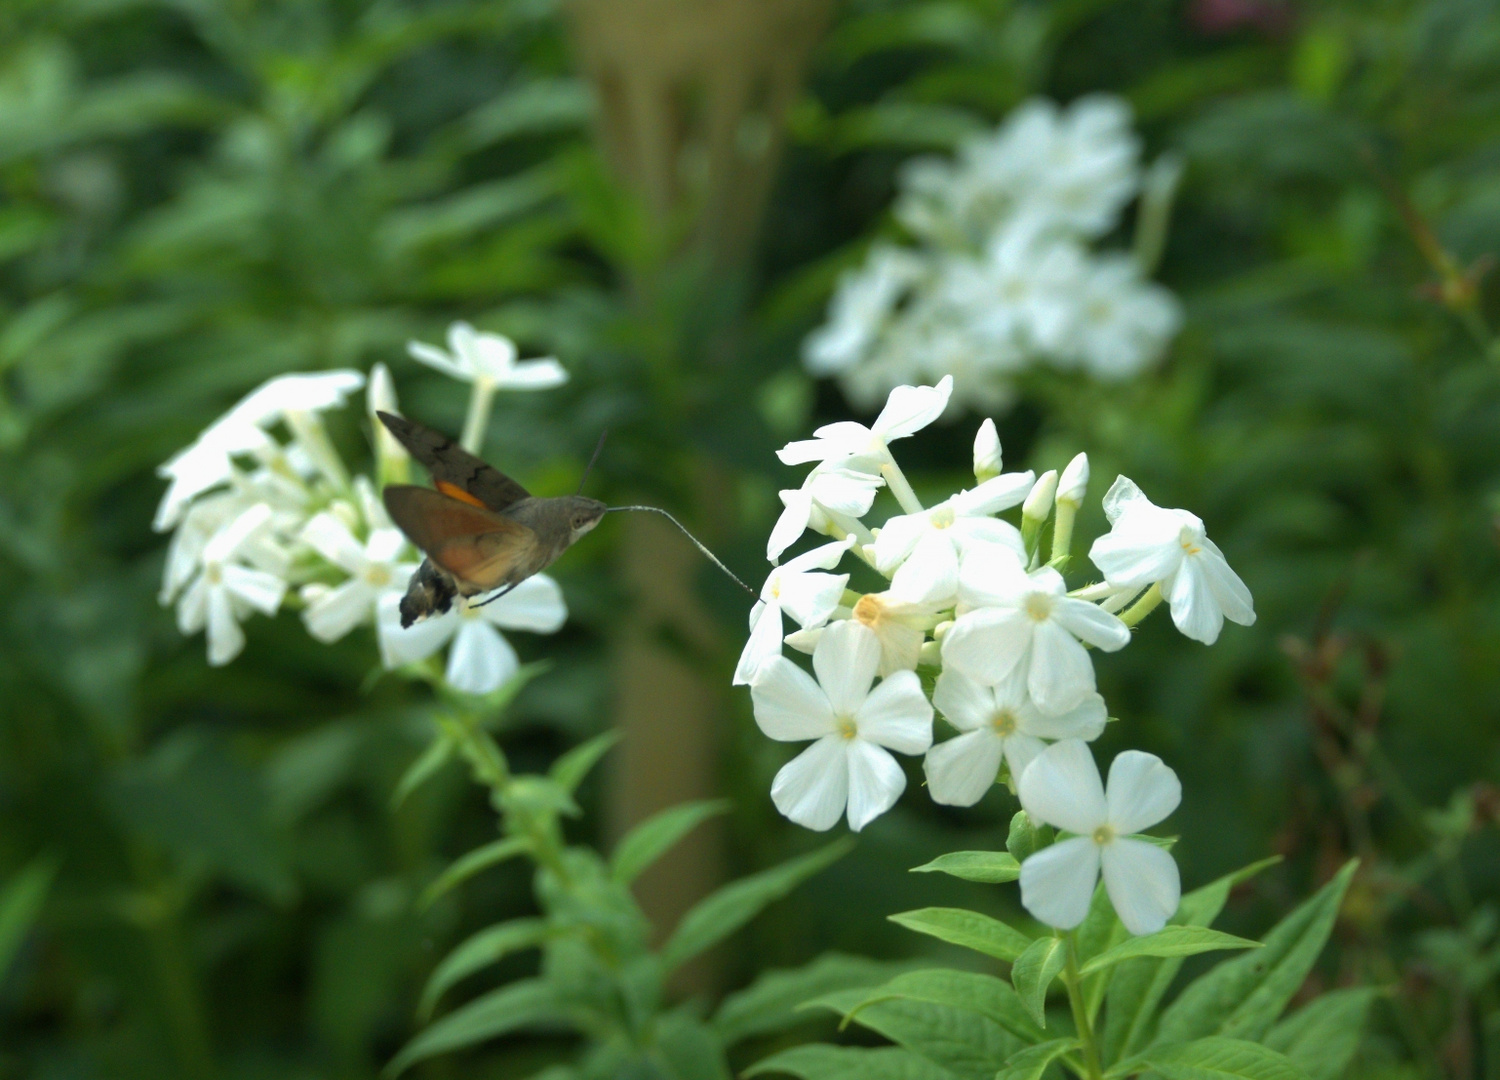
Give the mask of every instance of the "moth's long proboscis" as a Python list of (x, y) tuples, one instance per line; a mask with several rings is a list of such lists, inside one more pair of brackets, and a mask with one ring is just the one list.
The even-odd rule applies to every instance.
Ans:
[(656, 513), (667, 518), (695, 545), (702, 554), (739, 586), (752, 596), (757, 596), (756, 592), (735, 575), (715, 554), (692, 534), (684, 525), (668, 512), (658, 507), (635, 505), (633, 506), (607, 507), (607, 512), (635, 511)]

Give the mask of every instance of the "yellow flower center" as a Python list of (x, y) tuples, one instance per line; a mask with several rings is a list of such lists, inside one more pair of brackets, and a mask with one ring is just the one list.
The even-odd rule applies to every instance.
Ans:
[(223, 579), (223, 574), (222, 567), (217, 563), (210, 563), (205, 566), (204, 575), (207, 582), (211, 585), (217, 585), (221, 583)]
[(1046, 593), (1036, 592), (1028, 595), (1023, 603), (1024, 610), (1034, 621), (1041, 622), (1050, 618), (1054, 605), (1054, 597)]
[(873, 629), (877, 629), (887, 616), (888, 612), (886, 604), (875, 594), (865, 594), (855, 605), (853, 609), (854, 618), (859, 622)]
[(1006, 709), (1000, 709), (993, 714), (990, 720), (990, 726), (999, 736), (1004, 737), (1014, 734), (1018, 728), (1017, 717), (1013, 711)]
[(1184, 528), (1180, 535), (1180, 544), (1184, 551), (1188, 555), (1193, 555), (1197, 554), (1202, 550), (1191, 530)]
[(956, 517), (955, 512), (951, 506), (944, 506), (934, 510), (930, 518), (931, 526), (937, 529), (947, 529), (955, 523)]
[(376, 564), (368, 567), (365, 572), (364, 576), (366, 583), (374, 587), (379, 588), (389, 585), (392, 579), (389, 569), (385, 565)]
[(1096, 828), (1091, 835), (1092, 840), (1098, 845), (1103, 846), (1112, 842), (1116, 836), (1115, 830), (1107, 823)]
[(835, 718), (835, 728), (837, 733), (846, 740), (853, 740), (857, 735), (857, 726), (852, 718), (845, 716), (840, 716)]

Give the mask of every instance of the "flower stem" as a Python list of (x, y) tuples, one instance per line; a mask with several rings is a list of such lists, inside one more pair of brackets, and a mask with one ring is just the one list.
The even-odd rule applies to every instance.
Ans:
[(1081, 992), (1081, 979), (1077, 957), (1076, 934), (1070, 930), (1065, 936), (1067, 945), (1065, 966), (1063, 977), (1078, 1037), (1082, 1044), (1085, 1080), (1102, 1080), (1103, 1075), (1098, 1044)]
[(494, 383), (487, 378), (476, 377), (472, 385), (467, 415), (460, 442), (461, 446), (471, 454), (479, 455), (483, 445), (484, 437), (489, 420), (495, 387)]
[(1141, 621), (1162, 602), (1163, 598), (1159, 583), (1153, 585), (1119, 617), (1126, 626), (1135, 626)]
[(888, 486), (906, 514), (920, 514), (924, 509), (900, 468), (887, 453), (887, 461), (881, 465), (881, 473)]
[(1049, 552), (1048, 565), (1060, 571), (1065, 568), (1070, 559), (1070, 551), (1075, 520), (1078, 505), (1070, 500), (1058, 500), (1055, 505), (1054, 526)]

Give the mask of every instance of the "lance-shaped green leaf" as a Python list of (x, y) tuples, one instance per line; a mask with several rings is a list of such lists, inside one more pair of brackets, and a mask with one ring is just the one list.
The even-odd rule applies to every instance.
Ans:
[(1081, 974), (1088, 975), (1135, 957), (1182, 957), (1211, 951), (1237, 949), (1257, 949), (1262, 947), (1261, 943), (1204, 927), (1170, 925), (1153, 934), (1131, 938), (1105, 951), (1083, 965)]
[(894, 998), (862, 1004), (864, 992), (855, 990), (828, 995), (808, 1005), (826, 1008), (846, 1016), (853, 1014), (854, 1021), (899, 1045), (936, 1063), (965, 1080), (991, 1080), (1004, 1061), (1022, 1047), (1021, 1042), (993, 1022), (971, 1011), (923, 1001)]
[(1364, 987), (1336, 990), (1318, 997), (1272, 1028), (1265, 1038), (1265, 1045), (1285, 1055), (1305, 1071), (1312, 1080), (1339, 1080), (1345, 1073), (1358, 1048), (1370, 1007), (1382, 990)]
[(417, 903), (418, 909), (425, 909), (448, 891), (482, 871), (526, 852), (529, 847), (524, 839), (512, 837), (499, 839), (472, 851), (456, 860), (420, 894)]
[(769, 904), (785, 896), (804, 880), (822, 870), (852, 849), (853, 839), (845, 838), (816, 851), (729, 884), (702, 900), (686, 913), (663, 948), (662, 961), (665, 970), (669, 971), (715, 944), (747, 923)]
[(664, 1073), (671, 1080), (731, 1080), (731, 1074), (722, 1044), (708, 1025), (688, 1007), (672, 1011), (657, 1021), (652, 1058), (665, 1066)]
[(930, 907), (892, 915), (889, 919), (907, 928), (1002, 960), (1013, 961), (1031, 944), (1031, 939), (1019, 931), (994, 918), (964, 909)]
[(569, 1025), (570, 1017), (555, 988), (543, 979), (533, 978), (510, 984), (489, 993), (443, 1017), (412, 1039), (383, 1070), (383, 1076), (394, 1077), (416, 1063), (441, 1054), (467, 1048), (499, 1036), (524, 1028), (542, 1025), (552, 1027)]
[(1164, 1080), (1309, 1080), (1305, 1072), (1283, 1055), (1258, 1044), (1243, 1040), (1215, 1036), (1184, 1043), (1162, 1045), (1109, 1071), (1106, 1076), (1110, 1078), (1129, 1075), (1148, 1067)]
[(909, 999), (948, 1006), (974, 1012), (991, 1020), (1024, 1042), (1033, 1043), (1045, 1040), (1045, 1033), (1034, 1021), (1012, 985), (995, 976), (949, 969), (932, 969), (904, 973), (877, 987), (868, 990), (865, 997), (845, 1015), (847, 1021), (868, 1005), (884, 1000)]
[(480, 930), (456, 946), (434, 970), (422, 992), (418, 1015), (427, 1019), (444, 992), (461, 980), (519, 950), (539, 945), (549, 936), (546, 922), (538, 918), (524, 918), (510, 921)]
[(391, 807), (394, 811), (403, 804), (407, 797), (441, 769), (453, 756), (454, 744), (445, 736), (439, 735), (408, 768), (396, 785), (391, 798)]
[(872, 1049), (851, 1048), (814, 1044), (785, 1050), (761, 1061), (741, 1073), (746, 1078), (771, 1074), (785, 1074), (805, 1080), (954, 1080), (951, 1072), (905, 1049), (888, 1047)]
[(1029, 1047), (1009, 1058), (993, 1080), (1041, 1080), (1049, 1065), (1059, 1057), (1078, 1048), (1080, 1044), (1076, 1038), (1053, 1040)]
[(50, 860), (42, 859), (30, 864), (9, 880), (0, 892), (0, 979), (7, 972), (24, 939), (39, 915), (55, 874), (56, 866)]
[(1002, 883), (1017, 880), (1020, 872), (1019, 864), (1013, 856), (1005, 852), (964, 851), (944, 854), (924, 865), (914, 868), (912, 872), (940, 872), (972, 882), (985, 883)]
[(619, 741), (620, 735), (615, 731), (608, 731), (591, 739), (567, 752), (556, 760), (549, 771), (549, 779), (571, 795), (587, 775), (604, 755)]
[(1036, 938), (1014, 962), (1011, 972), (1011, 980), (1020, 999), (1035, 1022), (1045, 1028), (1045, 1001), (1048, 988), (1067, 963), (1067, 945), (1066, 940), (1058, 936)]
[(668, 808), (646, 819), (630, 831), (618, 844), (611, 857), (612, 875), (617, 882), (629, 883), (707, 818), (725, 812), (729, 805), (724, 799), (688, 803)]
[(1336, 877), (1274, 927), (1264, 940), (1265, 949), (1222, 963), (1187, 987), (1163, 1014), (1155, 1042), (1162, 1044), (1185, 1042), (1208, 1035), (1253, 1039), (1262, 1038), (1304, 981), (1327, 940), (1357, 863), (1351, 860)]
[(726, 1046), (747, 1037), (782, 1031), (809, 1021), (812, 1017), (797, 1007), (815, 998), (837, 991), (873, 986), (900, 970), (903, 965), (838, 954), (826, 954), (801, 969), (764, 972), (748, 987), (725, 998), (711, 1021)]
[[(1109, 985), (1103, 1042), (1104, 1061), (1113, 1062), (1136, 1052), (1151, 1040), (1158, 1005), (1180, 970), (1182, 958), (1140, 958), (1118, 965)], [(1175, 925), (1206, 926), (1218, 917), (1233, 887), (1280, 861), (1279, 857), (1261, 861), (1222, 877), (1184, 896), (1171, 922)]]

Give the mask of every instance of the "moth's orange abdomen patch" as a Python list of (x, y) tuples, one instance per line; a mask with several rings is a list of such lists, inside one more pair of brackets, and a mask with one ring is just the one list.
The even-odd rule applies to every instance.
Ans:
[(481, 500), (458, 486), (446, 481), (437, 481), (435, 485), (438, 491), (450, 497), (479, 508), (486, 509), (485, 505)]

